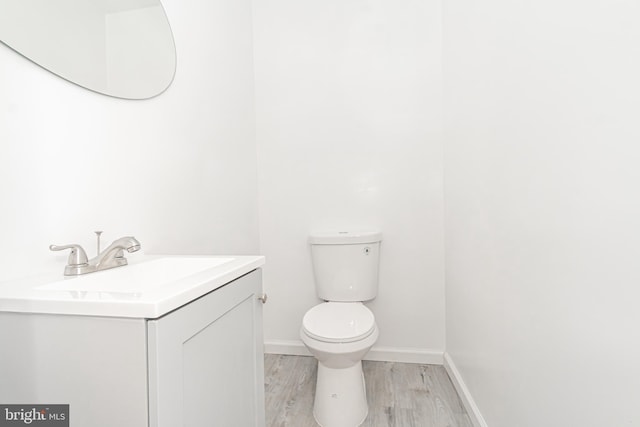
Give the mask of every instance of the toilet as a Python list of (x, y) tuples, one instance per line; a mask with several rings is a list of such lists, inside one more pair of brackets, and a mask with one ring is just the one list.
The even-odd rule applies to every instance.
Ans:
[(374, 315), (362, 302), (374, 299), (377, 295), (379, 252), (382, 235), (379, 231), (355, 232), (312, 233), (309, 237), (314, 274), (316, 293), (319, 298), (325, 301), (309, 309), (304, 316), (300, 332), (301, 339), (311, 354), (318, 360), (317, 381), (313, 413), (318, 424), (323, 427), (357, 427), (364, 421), (368, 413), (365, 385), (361, 361), (376, 341), (379, 335)]

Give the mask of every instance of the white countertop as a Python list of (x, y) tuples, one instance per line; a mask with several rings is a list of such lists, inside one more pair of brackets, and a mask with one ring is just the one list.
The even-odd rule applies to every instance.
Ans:
[(264, 256), (138, 256), (136, 260), (129, 259), (130, 265), (79, 276), (63, 277), (61, 265), (60, 274), (46, 274), (23, 279), (0, 282), (0, 312), (40, 313), (137, 318), (157, 318), (264, 265)]

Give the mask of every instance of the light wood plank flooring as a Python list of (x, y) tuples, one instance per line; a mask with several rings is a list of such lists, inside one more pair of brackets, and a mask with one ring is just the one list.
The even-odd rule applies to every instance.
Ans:
[[(383, 362), (363, 361), (363, 367), (366, 384), (369, 414), (362, 426), (367, 427), (473, 427), (453, 386), (443, 366)], [(317, 427), (312, 414), (317, 363), (314, 357), (275, 355), (265, 355), (266, 427)]]

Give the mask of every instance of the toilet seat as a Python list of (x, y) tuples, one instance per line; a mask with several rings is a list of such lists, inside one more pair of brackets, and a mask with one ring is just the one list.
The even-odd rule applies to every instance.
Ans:
[(325, 302), (314, 307), (307, 311), (303, 318), (302, 327), (305, 334), (311, 338), (324, 342), (333, 343), (348, 343), (358, 341), (364, 339), (373, 333), (375, 329), (375, 318), (372, 312), (361, 303), (329, 302)]

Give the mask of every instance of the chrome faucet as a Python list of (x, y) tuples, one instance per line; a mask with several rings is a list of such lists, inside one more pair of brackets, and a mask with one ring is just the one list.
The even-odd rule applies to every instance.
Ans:
[(133, 237), (129, 236), (117, 239), (103, 251), (99, 252), (97, 256), (89, 260), (84, 249), (78, 244), (63, 245), (63, 246), (50, 245), (49, 249), (53, 251), (58, 251), (68, 249), (72, 249), (68, 259), (68, 264), (65, 268), (64, 273), (65, 276), (72, 276), (85, 274), (117, 267), (127, 265), (127, 260), (124, 256), (124, 250), (130, 253), (138, 251), (142, 245)]

